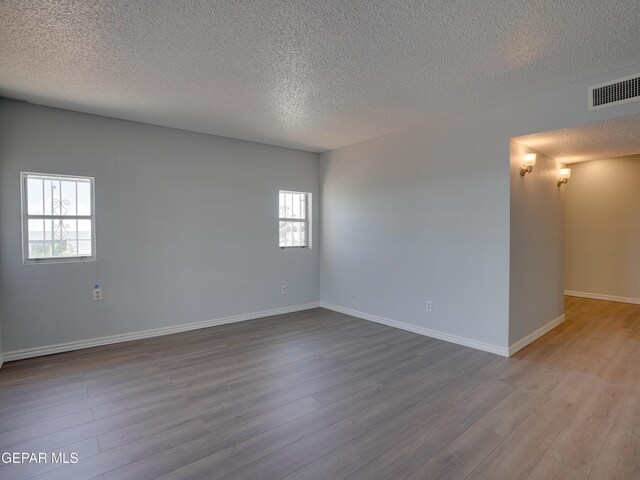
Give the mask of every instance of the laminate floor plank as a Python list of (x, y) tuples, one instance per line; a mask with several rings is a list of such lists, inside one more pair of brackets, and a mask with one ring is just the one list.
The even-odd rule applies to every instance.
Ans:
[(437, 415), (433, 408), (422, 401), (393, 418), (388, 419), (384, 422), (370, 429), (347, 444), (342, 448), (334, 450), (286, 477), (288, 479), (306, 479), (329, 478), (337, 480), (344, 478), (360, 467), (367, 464), (375, 459), (394, 445), (400, 442)]
[(596, 462), (600, 466), (609, 466), (624, 472), (640, 472), (640, 432), (635, 429), (622, 427), (611, 430), (605, 440)]
[(467, 478), (477, 480), (481, 479), (492, 480), (499, 478), (507, 478), (515, 480), (526, 479), (545, 453), (566, 422), (567, 418), (571, 415), (573, 406), (559, 399), (551, 398), (528, 416), (513, 431)]
[(582, 471), (574, 469), (558, 461), (546, 456), (543, 456), (528, 477), (528, 480), (587, 480), (587, 475)]
[[(373, 404), (393, 393), (378, 387), (371, 387), (333, 404), (275, 426), (268, 420), (248, 435), (242, 430), (229, 430), (223, 433), (212, 429), (211, 434), (134, 463), (112, 472), (106, 473), (106, 478), (121, 479), (156, 478), (180, 469), (179, 475), (186, 474), (190, 475), (193, 470), (198, 471), (205, 466), (209, 469), (208, 476), (221, 476), (298, 441), (346, 418), (349, 414)], [(194, 463), (195, 467), (182, 469)]]
[[(311, 435), (306, 436), (298, 441), (280, 449), (275, 452), (227, 474), (222, 479), (227, 480), (240, 480), (248, 478), (259, 480), (267, 480), (275, 478), (282, 478), (329, 452), (339, 448), (361, 434), (365, 430), (348, 420), (344, 419)], [(202, 474), (209, 475), (210, 471), (206, 468)], [(202, 478), (202, 475), (191, 477), (195, 480)], [(177, 478), (172, 474), (170, 478)]]
[(67, 464), (32, 478), (40, 480), (66, 480), (70, 479), (79, 480), (92, 478), (116, 467), (128, 464), (142, 458), (164, 451), (176, 444), (183, 443), (206, 435), (207, 431), (198, 420), (190, 423), (180, 425), (174, 428), (164, 430), (163, 432), (146, 438), (140, 441), (131, 443), (111, 450), (93, 455), (75, 464)]
[(409, 476), (408, 480), (421, 480), (425, 479), (434, 480), (463, 479), (470, 473), (503, 441), (505, 437), (495, 433), (476, 426), (471, 426), (428, 461), (424, 463)]
[[(419, 427), (413, 434), (395, 439), (389, 448), (378, 453), (376, 458), (346, 476), (349, 480), (376, 478), (406, 478), (427, 461), (449, 445), (469, 428), (499, 401), (504, 398), (512, 391), (510, 387), (497, 381), (491, 381), (477, 386), (471, 390), (469, 394), (459, 398), (448, 406), (439, 405), (434, 412), (441, 412), (427, 423)], [(356, 462), (350, 462), (349, 468), (353, 466)], [(344, 478), (340, 475), (332, 478)]]
[(83, 410), (78, 412), (73, 413), (50, 420), (45, 421), (13, 430), (8, 431), (0, 434), (0, 449), (6, 450), (8, 446), (21, 442), (37, 438), (49, 433), (76, 426), (86, 424), (94, 420), (91, 410)]
[(640, 470), (640, 306), (568, 297), (564, 298), (567, 321), (508, 359), (319, 308), (261, 319), (7, 363), (0, 369), (0, 449), (11, 452), (78, 452), (78, 464), (0, 464), (0, 478), (128, 479), (183, 478), (269, 479), (454, 479), (638, 479)]

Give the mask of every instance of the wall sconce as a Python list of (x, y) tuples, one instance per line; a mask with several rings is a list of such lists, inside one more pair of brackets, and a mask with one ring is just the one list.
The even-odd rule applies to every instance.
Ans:
[(534, 153), (529, 153), (524, 155), (524, 159), (523, 164), (521, 168), (520, 173), (521, 176), (525, 176), (526, 173), (531, 173), (536, 162), (536, 154)]
[(571, 173), (571, 169), (569, 168), (561, 168), (559, 172), (559, 177), (557, 181), (557, 183), (558, 187), (562, 185), (567, 183), (569, 178), (570, 178)]

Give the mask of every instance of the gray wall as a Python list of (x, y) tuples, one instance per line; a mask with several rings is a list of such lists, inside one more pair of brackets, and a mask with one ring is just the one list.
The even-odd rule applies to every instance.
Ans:
[[(531, 333), (527, 313), (510, 307), (510, 295), (521, 295), (528, 287), (518, 277), (510, 278), (510, 139), (515, 136), (584, 124), (640, 112), (640, 101), (588, 113), (586, 98), (587, 86), (637, 72), (637, 65), (520, 99), (323, 154), (320, 176), (323, 183), (321, 236), (313, 250), (280, 251), (276, 245), (276, 192), (280, 187), (318, 192), (317, 156), (296, 151), (9, 102), (0, 103), (0, 316), (3, 320), (3, 351), (147, 329), (308, 302), (317, 300), (320, 274), (320, 300), (505, 348), (521, 333)], [(98, 261), (87, 264), (22, 266), (20, 248), (19, 171), (25, 170), (96, 176)], [(104, 286), (104, 301), (92, 302), (91, 287), (96, 281)], [(537, 299), (545, 311), (557, 302), (556, 294)], [(179, 231), (193, 231), (186, 246), (178, 243)], [(279, 296), (282, 282), (290, 286), (286, 297)], [(222, 226), (233, 225), (234, 236), (225, 235)], [(433, 300), (433, 312), (425, 312), (424, 301)], [(315, 217), (319, 219), (317, 195)]]
[[(322, 154), (323, 206), (321, 300), (332, 304), (410, 324), (497, 345), (506, 344), (508, 281), (508, 199), (507, 168), (497, 160), (476, 169), (476, 141), (489, 133), (489, 125), (459, 125), (467, 134), (466, 141), (457, 141), (458, 130), (450, 127), (462, 120), (435, 123), (418, 132), (414, 130), (370, 141)], [(500, 158), (501, 146), (497, 142), (488, 147), (496, 159)], [(425, 302), (432, 300), (433, 311), (426, 313)]]
[[(640, 66), (633, 66), (521, 99), (322, 154), (323, 208), (323, 226), (321, 240), (321, 301), (506, 348), (510, 343), (509, 328), (515, 333), (511, 338), (532, 332), (527, 312), (510, 308), (509, 294), (521, 295), (528, 285), (515, 278), (510, 280), (510, 139), (515, 136), (573, 126), (640, 112), (640, 101), (590, 112), (587, 108), (587, 89), (589, 85), (637, 72)], [(541, 311), (552, 310), (557, 301), (556, 293), (536, 300), (546, 305)], [(433, 312), (427, 313), (424, 307), (426, 298), (433, 300)], [(541, 315), (540, 322), (550, 321)]]
[[(3, 351), (9, 351), (200, 321), (317, 301), (319, 288), (318, 249), (278, 249), (277, 206), (279, 188), (313, 192), (316, 218), (319, 209), (318, 158), (317, 154), (13, 102), (0, 101), (0, 316), (3, 321)], [(21, 254), (20, 171), (95, 176), (96, 195), (97, 261), (87, 263), (23, 265)], [(92, 287), (96, 282), (103, 286), (103, 301), (92, 301)], [(287, 295), (281, 295), (281, 284), (288, 284)]]
[[(509, 331), (509, 340), (512, 344), (562, 315), (564, 310), (563, 298), (564, 242), (564, 198), (567, 185), (557, 186), (558, 170), (564, 166), (561, 162), (512, 141), (510, 155), (511, 218), (510, 259), (510, 318), (519, 320), (511, 323)], [(536, 164), (532, 172), (521, 177), (520, 172), (524, 153), (537, 153)]]
[(571, 164), (572, 176), (567, 186), (566, 221), (566, 274), (565, 289), (571, 291), (628, 298), (640, 301), (640, 155)]

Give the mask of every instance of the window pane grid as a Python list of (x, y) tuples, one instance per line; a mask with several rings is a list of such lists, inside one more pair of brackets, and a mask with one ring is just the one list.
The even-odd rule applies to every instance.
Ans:
[(287, 192), (280, 192), (280, 203), (279, 212), (280, 219), (299, 219), (303, 220), (307, 218), (306, 199), (307, 193)]
[(280, 221), (280, 247), (301, 247), (306, 246), (306, 222)]
[(306, 247), (308, 244), (307, 238), (308, 230), (308, 194), (303, 192), (297, 192), (279, 191), (279, 245), (281, 248), (292, 247)]
[(92, 179), (86, 178), (23, 173), (24, 196), (24, 217), (25, 261), (55, 260), (94, 258), (94, 229), (92, 187)]

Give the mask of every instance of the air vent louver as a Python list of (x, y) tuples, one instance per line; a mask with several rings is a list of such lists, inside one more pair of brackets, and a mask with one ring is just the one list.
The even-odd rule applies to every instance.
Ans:
[(601, 84), (593, 86), (589, 88), (589, 110), (593, 110), (609, 106), (640, 100), (640, 74), (622, 78)]

